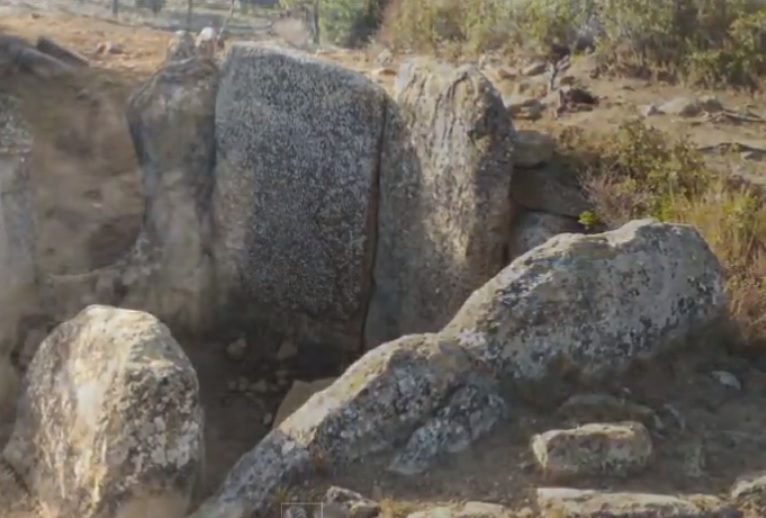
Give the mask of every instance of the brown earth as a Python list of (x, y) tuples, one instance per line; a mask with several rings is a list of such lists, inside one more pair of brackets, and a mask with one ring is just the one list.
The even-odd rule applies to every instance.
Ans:
[[(130, 246), (140, 227), (143, 206), (139, 174), (124, 116), (126, 100), (133, 87), (153, 73), (162, 61), (170, 34), (96, 19), (64, 14), (25, 14), (4, 16), (0, 21), (0, 31), (33, 39), (43, 34), (89, 57), (93, 65), (71, 80), (52, 83), (32, 78), (2, 78), (0, 89), (19, 97), (34, 134), (33, 174), (42, 266), (49, 273), (79, 272), (109, 263)], [(707, 356), (682, 359), (615, 381), (612, 391), (658, 410), (666, 430), (656, 439), (657, 459), (645, 474), (628, 480), (583, 480), (581, 486), (677, 493), (725, 493), (735, 476), (747, 471), (766, 468), (766, 368), (712, 351)], [(531, 434), (564, 424), (549, 411), (512, 408), (511, 419), (464, 453), (451, 457), (414, 481), (385, 475), (379, 459), (313, 481), (284, 497), (305, 499), (317, 497), (328, 483), (339, 483), (384, 501), (384, 512), (394, 517), (435, 502), (479, 500), (503, 503), (520, 510), (530, 505), (531, 489), (545, 483), (534, 467), (528, 445)], [(268, 429), (268, 417), (274, 415), (280, 396), (250, 397), (229, 387), (233, 379), (258, 377), (252, 366), (241, 367), (225, 360), (223, 344), (184, 344), (198, 368), (208, 419), (208, 492), (213, 490), (236, 459), (258, 441)], [(640, 80), (587, 80), (587, 61), (575, 65), (571, 73), (582, 75), (590, 90), (607, 99), (594, 111), (569, 114), (556, 121), (547, 115), (537, 122), (519, 121), (516, 125), (554, 132), (568, 125), (606, 132), (637, 112), (637, 106), (699, 92)], [(664, 115), (651, 118), (650, 122), (675, 133), (687, 133), (702, 146), (736, 141), (766, 151), (764, 125), (733, 120), (682, 119)], [(371, 53), (331, 51), (323, 55), (369, 74), (379, 66)], [(727, 109), (756, 111), (765, 117), (763, 100), (728, 92), (715, 92)], [(727, 156), (716, 160), (754, 178), (766, 178), (766, 162)], [(713, 379), (712, 371), (731, 371), (742, 383), (742, 390), (731, 390)], [(96, 54), (97, 45), (108, 41), (122, 49), (121, 53)], [(493, 77), (502, 92), (511, 93), (519, 79), (502, 79)], [(374, 75), (390, 88), (392, 75)]]

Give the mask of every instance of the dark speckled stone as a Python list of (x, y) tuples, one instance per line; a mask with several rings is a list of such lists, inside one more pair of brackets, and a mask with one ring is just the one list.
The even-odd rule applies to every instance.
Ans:
[(335, 342), (351, 348), (357, 348), (369, 285), (369, 273), (374, 249), (376, 193), (381, 144), (388, 100), (383, 90), (359, 74), (299, 52), (249, 43), (236, 43), (227, 56), (216, 105), (217, 158), (214, 209), (217, 236), (216, 257), (220, 291), (230, 310), (228, 315), (249, 321), (254, 314), (263, 323), (306, 338)]

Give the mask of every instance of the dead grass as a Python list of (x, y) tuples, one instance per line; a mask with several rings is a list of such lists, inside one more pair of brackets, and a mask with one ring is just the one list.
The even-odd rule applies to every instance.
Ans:
[(623, 123), (617, 131), (599, 138), (571, 128), (561, 133), (562, 158), (571, 162), (581, 176), (584, 187), (595, 208), (581, 215), (581, 223), (596, 230), (602, 227), (612, 228), (632, 219), (650, 217), (665, 221), (685, 223), (695, 226), (717, 255), (726, 271), (731, 313), (738, 324), (739, 334), (732, 343), (758, 353), (766, 346), (766, 229), (766, 209), (763, 194), (752, 187), (734, 182), (727, 172), (709, 166), (701, 153), (684, 137), (675, 137), (635, 119)]
[(505, 0), (435, 0), (428, 2), (417, 0), (392, 0), (388, 5), (379, 38), (394, 47), (445, 54), (473, 55), (495, 50), (547, 53), (552, 44), (566, 45), (574, 50), (592, 48), (598, 52), (604, 67), (622, 73), (656, 76), (710, 86), (725, 85), (756, 89), (766, 72), (766, 4), (759, 0), (675, 0), (671, 2), (659, 2), (655, 0), (585, 0), (578, 2), (555, 0), (535, 0), (512, 2)]

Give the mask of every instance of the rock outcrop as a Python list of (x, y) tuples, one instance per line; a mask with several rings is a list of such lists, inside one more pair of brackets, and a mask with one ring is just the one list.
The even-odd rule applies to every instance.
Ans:
[(39, 310), (39, 294), (34, 217), (31, 206), (30, 175), (29, 171), (32, 147), (32, 136), (21, 116), (19, 103), (14, 99), (0, 94), (0, 357), (5, 357), (24, 339), (22, 325), (24, 317)]
[(469, 358), (462, 349), (436, 335), (409, 335), (370, 351), (352, 366), (331, 386), (311, 397), (308, 402), (285, 420), (236, 464), (216, 495), (195, 514), (194, 518), (206, 518), (216, 516), (245, 517), (252, 513), (265, 513), (271, 504), (270, 495), (278, 488), (321, 464), (328, 469), (345, 464), (410, 443), (410, 448), (420, 454), (407, 457), (422, 463), (426, 457), (459, 450), (487, 430), (500, 415), (496, 405), (478, 406), (469, 394), (479, 385)]
[(45, 294), (57, 321), (70, 319), (88, 304), (106, 304), (150, 312), (178, 332), (193, 334), (209, 331), (214, 317), (212, 254), (210, 250), (211, 236), (211, 198), (214, 185), (213, 168), (215, 161), (214, 115), (219, 72), (213, 60), (198, 58), (170, 61), (129, 98), (127, 119), (141, 169), (145, 199), (144, 226), (134, 246), (115, 264), (84, 274), (49, 276)]
[[(601, 235), (561, 235), (514, 261), (470, 297), (453, 321), (437, 334), (408, 335), (368, 351), (328, 388), (314, 395), (237, 463), (217, 493), (200, 508), (193, 518), (242, 518), (267, 512), (274, 491), (320, 465), (330, 470), (374, 454), (391, 454), (390, 471), (406, 475), (422, 472), (440, 455), (464, 449), (510, 412), (498, 393), (508, 379), (517, 392), (523, 384), (539, 382), (565, 365), (588, 374), (617, 375), (631, 364), (683, 346), (688, 340), (717, 323), (725, 308), (722, 268), (694, 228), (642, 219)], [(631, 437), (635, 455), (623, 464), (634, 468), (646, 461), (652, 445), (642, 424), (635, 424), (636, 430)], [(590, 469), (600, 460), (622, 462), (619, 452), (607, 458), (594, 454)]]
[[(231, 47), (219, 77), (214, 61), (195, 55), (187, 34), (177, 34), (162, 69), (131, 97), (127, 116), (143, 176), (147, 204), (143, 230), (132, 251), (116, 264), (88, 274), (52, 277), (48, 295), (57, 320), (70, 318), (85, 305), (99, 303), (145, 310), (159, 317), (179, 334), (226, 330), (260, 344), (254, 353), (269, 356), (286, 337), (303, 350), (329, 344), (348, 357), (407, 333), (436, 331), (453, 316), (468, 295), (507, 264), (513, 206), (511, 199), (515, 131), (498, 92), (475, 67), (457, 67), (417, 60), (402, 67), (396, 103), (380, 87), (357, 73), (309, 55), (266, 45), (239, 43)], [(533, 148), (522, 156), (524, 163), (546, 158), (549, 139), (524, 139)]]
[(560, 480), (585, 475), (623, 476), (637, 471), (646, 467), (654, 450), (649, 432), (643, 424), (635, 422), (623, 423), (591, 423), (577, 428), (564, 430), (551, 430), (532, 437), (531, 446), (535, 457), (546, 476), (550, 479)]
[(246, 43), (234, 44), (227, 56), (216, 105), (217, 162), (214, 201), (216, 236), (215, 250), (220, 304), (227, 313), (240, 315), (238, 324), (252, 327), (256, 320), (282, 332), (297, 329), (297, 341), (334, 342), (358, 351), (370, 280), (370, 271), (375, 251), (376, 209), (381, 153), (389, 101), (382, 89), (359, 74), (299, 52)]
[[(539, 508), (544, 515), (565, 518), (582, 518), (586, 517), (621, 518), (657, 517), (670, 518), (711, 518), (715, 516), (727, 516), (727, 514), (716, 514), (688, 499), (667, 495), (639, 493), (604, 492), (600, 491), (563, 488), (538, 488), (536, 497)], [(728, 514), (729, 517), (737, 514)]]
[(378, 207), (378, 242), (374, 273), (374, 290), (365, 329), (365, 344), (368, 348), (409, 333), (436, 331), (449, 321), (470, 293), (497, 273), (507, 262), (506, 251), (512, 214), (510, 195), (513, 166), (514, 128), (497, 91), (475, 66), (454, 67), (425, 60), (413, 60), (402, 65), (396, 79), (396, 101), (400, 108), (402, 121), (390, 120), (380, 180), (380, 199)]
[(484, 286), (474, 292), (443, 332), (457, 338), (471, 355), (494, 370), (499, 378), (530, 381), (558, 380), (572, 376), (584, 380), (621, 372), (635, 359), (649, 359), (684, 344), (691, 337), (707, 332), (724, 318), (727, 310), (722, 269), (716, 257), (696, 230), (692, 226), (660, 223), (650, 220), (636, 220), (612, 231), (591, 235), (561, 234), (518, 258)]
[(212, 173), (216, 158), (215, 141), (215, 106), (219, 77), (219, 70), (211, 59), (189, 59), (169, 63), (131, 96), (127, 110), (127, 118), (141, 169), (146, 202), (143, 228), (118, 289), (126, 294), (119, 305), (148, 311), (172, 327), (194, 331), (208, 329), (211, 311), (212, 283), (210, 205), (215, 180)]
[(18, 408), (18, 416), (12, 436), (3, 453), (4, 462), (9, 463), (49, 517), (108, 518), (130, 516), (160, 516), (171, 518), (184, 516), (202, 465), (203, 453), (203, 419), (196, 373), (190, 362), (164, 325), (147, 313), (101, 306), (89, 306), (71, 320), (60, 325), (42, 344), (27, 372)]

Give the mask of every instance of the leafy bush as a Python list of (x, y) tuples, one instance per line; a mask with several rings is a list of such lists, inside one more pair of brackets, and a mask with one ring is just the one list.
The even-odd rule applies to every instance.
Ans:
[(552, 43), (566, 44), (578, 48), (595, 46), (606, 63), (618, 70), (635, 72), (662, 71), (675, 77), (709, 85), (724, 84), (753, 87), (766, 72), (766, 0), (431, 0), (392, 0), (380, 35), (391, 44), (416, 49), (432, 49), (455, 45), (464, 53), (506, 48), (513, 49), (528, 47), (545, 51)]
[(579, 130), (568, 129), (561, 136), (563, 158), (570, 160), (582, 176), (583, 184), (595, 208), (581, 215), (581, 223), (596, 230), (606, 227), (613, 228), (635, 218), (652, 217), (665, 221), (688, 223), (696, 227), (722, 262), (728, 277), (727, 286), (731, 309), (743, 332), (741, 344), (762, 348), (766, 345), (766, 207), (760, 193), (748, 187), (734, 183), (730, 177), (706, 165), (701, 154), (684, 138), (675, 138), (636, 120), (624, 123), (617, 131), (597, 140)]

